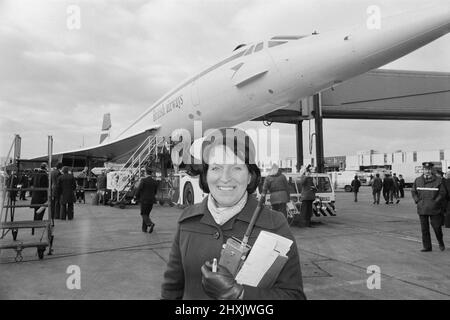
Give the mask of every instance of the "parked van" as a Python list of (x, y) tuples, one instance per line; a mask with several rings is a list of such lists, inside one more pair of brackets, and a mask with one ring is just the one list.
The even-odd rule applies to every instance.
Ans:
[(343, 189), (347, 192), (351, 192), (352, 190), (351, 183), (355, 176), (356, 175), (357, 175), (361, 183), (361, 185), (365, 185), (369, 183), (365, 174), (358, 171), (341, 171), (337, 172), (330, 172), (332, 179), (333, 186), (336, 190), (339, 189)]

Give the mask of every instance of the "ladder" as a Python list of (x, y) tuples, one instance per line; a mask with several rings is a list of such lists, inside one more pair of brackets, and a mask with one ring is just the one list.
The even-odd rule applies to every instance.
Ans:
[[(53, 224), (50, 218), (52, 216), (50, 202), (51, 204), (51, 181), (50, 174), (48, 174), (48, 188), (19, 188), (15, 185), (14, 176), (18, 177), (21, 172), (21, 163), (28, 162), (36, 163), (36, 161), (20, 159), (21, 141), (21, 137), (16, 133), (4, 165), (5, 169), (9, 166), (10, 168), (9, 185), (1, 185), (0, 218), (0, 228), (1, 232), (0, 241), (0, 250), (5, 249), (14, 249), (16, 252), (15, 262), (20, 262), (23, 258), (21, 253), (24, 248), (36, 247), (39, 259), (43, 259), (46, 247), (49, 247), (48, 255), (52, 255), (53, 231)], [(47, 212), (48, 216), (47, 220), (27, 221), (15, 221), (15, 208), (48, 208)], [(28, 204), (16, 204), (15, 193), (20, 192), (25, 192), (27, 191), (47, 191), (47, 202), (44, 204), (38, 204), (34, 205)], [(18, 233), (19, 229), (44, 229), (39, 240), (17, 240)], [(48, 168), (51, 168), (51, 162), (53, 146), (53, 140), (52, 136), (48, 136)], [(8, 242), (3, 240), (10, 231), (12, 235), (13, 241)], [(14, 149), (13, 163), (10, 165), (7, 163), (13, 149)]]
[[(157, 159), (160, 148), (164, 147), (165, 137), (157, 136), (149, 136), (135, 151), (127, 161), (116, 173), (119, 178), (113, 191), (116, 191), (117, 203), (124, 203), (127, 193), (126, 191), (133, 188), (143, 175), (143, 168)], [(113, 192), (112, 192), (110, 197), (114, 197)]]

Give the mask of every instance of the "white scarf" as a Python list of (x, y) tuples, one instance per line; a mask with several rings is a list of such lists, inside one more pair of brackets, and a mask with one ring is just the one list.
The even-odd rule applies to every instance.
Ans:
[(247, 190), (240, 200), (234, 205), (230, 207), (217, 207), (217, 203), (211, 194), (209, 194), (208, 199), (207, 205), (210, 212), (215, 221), (219, 225), (223, 225), (241, 211), (244, 207), (247, 201), (248, 195)]

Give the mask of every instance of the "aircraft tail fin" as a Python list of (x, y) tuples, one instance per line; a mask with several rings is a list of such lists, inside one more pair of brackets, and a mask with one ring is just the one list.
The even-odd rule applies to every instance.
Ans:
[(106, 113), (103, 117), (103, 121), (101, 130), (100, 139), (99, 143), (101, 144), (102, 143), (110, 137), (111, 121), (110, 113)]

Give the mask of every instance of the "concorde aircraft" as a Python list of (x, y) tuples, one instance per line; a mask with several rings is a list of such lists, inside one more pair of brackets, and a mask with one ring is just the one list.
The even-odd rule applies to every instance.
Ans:
[(194, 121), (201, 121), (203, 130), (234, 125), (257, 118), (276, 110), (298, 104), (299, 100), (391, 62), (441, 37), (450, 31), (450, 11), (448, 5), (429, 6), (420, 10), (410, 10), (394, 16), (382, 18), (380, 29), (372, 29), (366, 25), (328, 32), (294, 36), (276, 36), (266, 40), (237, 46), (231, 54), (172, 89), (151, 106), (115, 138), (93, 147), (69, 151), (54, 155), (60, 157), (97, 158), (114, 162), (124, 160), (145, 139), (150, 135), (169, 137), (180, 128), (185, 129), (194, 138)]

